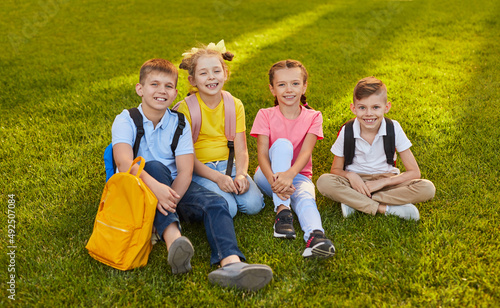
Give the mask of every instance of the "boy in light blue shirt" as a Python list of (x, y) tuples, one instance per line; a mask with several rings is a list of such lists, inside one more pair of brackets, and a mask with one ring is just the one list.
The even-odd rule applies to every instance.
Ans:
[[(211, 251), (211, 264), (220, 264), (221, 268), (209, 273), (209, 279), (212, 283), (227, 287), (235, 287), (247, 290), (257, 290), (265, 286), (272, 278), (272, 269), (266, 265), (244, 263), (245, 257), (238, 248), (232, 218), (229, 212), (227, 203), (224, 198), (191, 181), (192, 177), (194, 158), (191, 131), (188, 125), (184, 128), (174, 154), (170, 148), (178, 122), (178, 115), (172, 112), (168, 108), (177, 96), (177, 70), (173, 64), (163, 59), (152, 59), (144, 62), (140, 72), (140, 82), (136, 84), (136, 92), (142, 99), (142, 104), (137, 108), (143, 116), (144, 135), (141, 140), (137, 156), (142, 156), (147, 162), (140, 177), (156, 196), (158, 201), (154, 222), (155, 228), (166, 244), (168, 252), (168, 261), (174, 274), (185, 273), (191, 270), (190, 261), (195, 252), (190, 241), (181, 234), (180, 219), (187, 221), (203, 221)], [(114, 160), (120, 172), (126, 172), (133, 161), (133, 147), (137, 128), (125, 109), (115, 120), (112, 129), (112, 139)], [(135, 174), (139, 166), (133, 165), (131, 172)]]

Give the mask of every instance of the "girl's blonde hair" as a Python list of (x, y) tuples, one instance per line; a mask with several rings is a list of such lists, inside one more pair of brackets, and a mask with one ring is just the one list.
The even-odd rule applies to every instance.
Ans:
[[(269, 77), (269, 84), (273, 87), (274, 75), (277, 70), (291, 68), (300, 68), (303, 78), (304, 85), (307, 81), (308, 77), (308, 73), (306, 69), (302, 63), (300, 61), (288, 59), (289, 60), (284, 60), (274, 63), (268, 73)], [(308, 109), (312, 109), (308, 104), (306, 98), (306, 97), (303, 93), (300, 99), (300, 100), (304, 107)], [(277, 99), (275, 96), (275, 100), (274, 102), (276, 107), (279, 104)]]
[[(204, 45), (199, 48), (193, 48), (183, 54), (184, 58), (178, 67), (181, 69), (187, 70), (190, 76), (194, 77), (196, 70), (196, 68), (199, 58), (205, 56), (214, 56), (218, 58), (222, 65), (224, 71), (227, 77), (229, 77), (229, 70), (228, 66), (224, 61), (232, 61), (234, 56), (231, 52), (227, 51), (224, 45), (224, 41), (222, 39), (216, 46), (213, 42), (206, 46)], [(192, 87), (189, 92), (188, 95), (194, 94), (198, 91), (196, 87)]]
[(211, 49), (207, 49), (207, 46), (203, 46), (196, 51), (188, 57), (184, 58), (179, 66), (180, 70), (181, 69), (187, 70), (190, 76), (194, 76), (196, 70), (196, 66), (198, 61), (200, 57), (205, 56), (217, 56), (219, 59), (227, 75), (229, 75), (229, 70), (227, 65), (224, 60), (228, 61), (232, 61), (234, 56), (231, 52), (227, 51), (223, 53), (216, 50)]

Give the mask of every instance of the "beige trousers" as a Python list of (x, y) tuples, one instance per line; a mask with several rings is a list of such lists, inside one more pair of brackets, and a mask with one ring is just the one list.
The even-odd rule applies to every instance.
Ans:
[[(335, 201), (346, 204), (355, 209), (362, 212), (374, 215), (376, 214), (379, 204), (388, 205), (401, 205), (409, 203), (417, 203), (426, 201), (432, 199), (435, 194), (435, 187), (431, 181), (424, 179), (418, 179), (412, 180), (396, 185), (383, 188), (383, 189), (373, 193), (371, 198), (358, 192), (352, 188), (348, 179), (344, 177), (333, 174), (322, 174), (317, 181), (317, 189), (323, 195)], [(385, 173), (383, 174), (359, 174), (363, 181), (370, 181), (393, 176), (395, 175), (391, 173)]]

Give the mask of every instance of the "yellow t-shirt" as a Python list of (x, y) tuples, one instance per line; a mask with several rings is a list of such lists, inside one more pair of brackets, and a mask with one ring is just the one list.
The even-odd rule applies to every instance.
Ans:
[[(214, 161), (228, 160), (229, 150), (227, 146), (227, 140), (224, 131), (225, 116), (223, 98), (214, 110), (210, 108), (201, 100), (198, 91), (196, 94), (201, 110), (202, 123), (197, 142), (194, 145), (195, 153), (198, 160), (203, 163)], [(236, 118), (236, 133), (244, 132), (246, 127), (245, 124), (245, 117), (244, 108), (241, 100), (233, 97), (235, 102)], [(184, 114), (187, 120), (191, 123), (191, 119), (189, 110), (185, 101), (182, 101), (179, 106), (178, 111)]]

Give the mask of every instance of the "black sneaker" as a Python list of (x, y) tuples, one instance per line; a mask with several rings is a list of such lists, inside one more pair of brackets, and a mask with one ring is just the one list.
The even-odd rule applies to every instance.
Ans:
[(277, 214), (275, 219), (274, 230), (274, 237), (281, 238), (296, 238), (295, 229), (294, 231), (293, 222), (293, 216), (291, 210), (287, 209), (284, 209)]
[(327, 258), (333, 256), (335, 253), (335, 248), (331, 241), (327, 239), (322, 231), (318, 230), (314, 230), (314, 231), (310, 233), (310, 236), (307, 242), (306, 247), (303, 253), (303, 257), (316, 257)]

